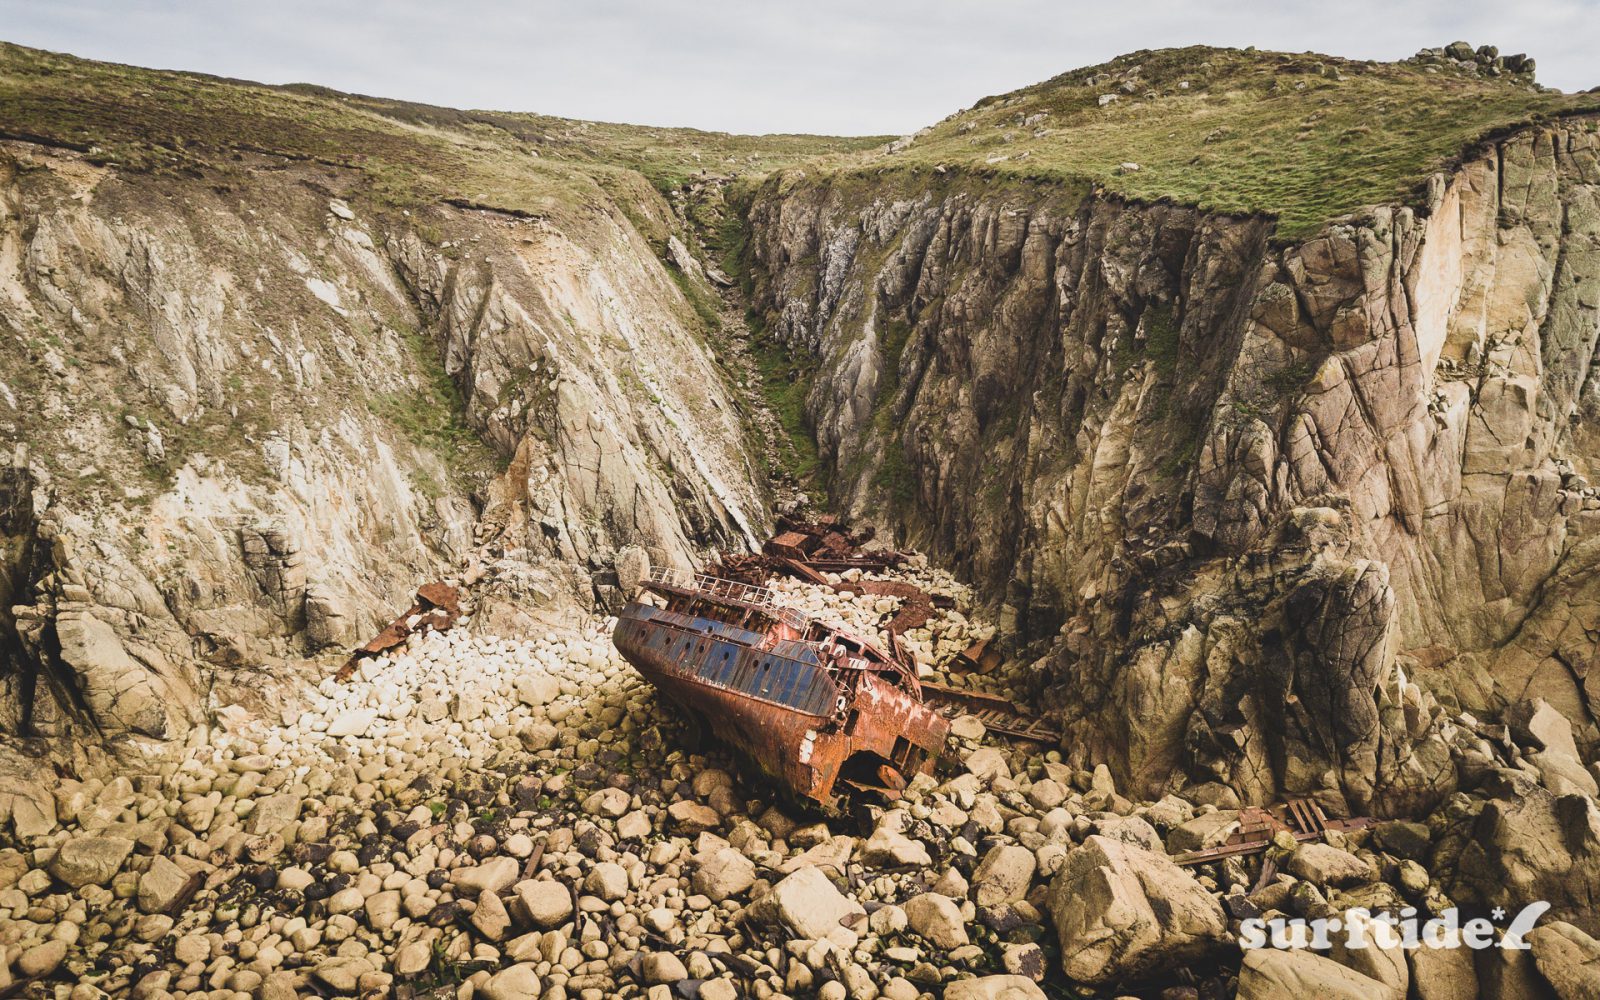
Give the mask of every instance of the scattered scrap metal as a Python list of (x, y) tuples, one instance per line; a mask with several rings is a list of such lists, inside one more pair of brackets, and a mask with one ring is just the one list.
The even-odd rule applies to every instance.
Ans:
[(1060, 731), (1036, 715), (1028, 714), (1012, 702), (999, 696), (982, 692), (924, 683), (923, 687), (925, 699), (942, 713), (952, 717), (965, 714), (974, 716), (984, 723), (987, 730), (1008, 738), (1052, 746), (1059, 744), (1062, 738)]
[(334, 677), (341, 682), (348, 680), (358, 663), (363, 659), (376, 656), (405, 642), (410, 635), (425, 630), (445, 631), (454, 626), (461, 613), (459, 592), (455, 588), (440, 581), (423, 585), (418, 589), (414, 604), (365, 645), (354, 651)]
[[(811, 520), (785, 519), (760, 554), (728, 554), (702, 574), (652, 573), (642, 589), (653, 597), (636, 599), (622, 610), (612, 639), (618, 650), (666, 697), (724, 741), (742, 750), (793, 793), (831, 808), (847, 787), (893, 801), (916, 772), (929, 770), (943, 747), (951, 718), (973, 713), (996, 735), (1046, 744), (1060, 743), (1060, 732), (1000, 696), (920, 682), (917, 659), (901, 641), (901, 634), (930, 622), (936, 609), (953, 606), (953, 601), (901, 580), (839, 579), (852, 569), (877, 575), (905, 564), (907, 553), (865, 547), (873, 532), (851, 532), (837, 517)], [(886, 648), (776, 604), (766, 582), (780, 573), (829, 589), (897, 598), (900, 604), (886, 629)], [(968, 648), (955, 662), (959, 669), (989, 674), (1001, 664), (1001, 653), (982, 641)]]
[(862, 548), (875, 537), (872, 529), (851, 533), (836, 516), (828, 515), (813, 521), (779, 518), (779, 533), (765, 544), (760, 554), (727, 555), (714, 571), (720, 576), (760, 586), (772, 575), (781, 574), (832, 590), (898, 598), (902, 604), (886, 628), (897, 636), (928, 623), (936, 610), (952, 607), (954, 602), (945, 595), (932, 595), (906, 581), (856, 579), (852, 581), (830, 582), (825, 574), (841, 574), (853, 569), (866, 573), (879, 573), (902, 566), (908, 554), (896, 550)]
[(1246, 807), (1239, 812), (1239, 828), (1221, 845), (1176, 856), (1172, 859), (1181, 866), (1203, 864), (1234, 856), (1261, 853), (1269, 847), (1275, 834), (1286, 830), (1299, 842), (1323, 839), (1327, 831), (1347, 832), (1365, 828), (1375, 823), (1372, 818), (1329, 819), (1313, 799), (1292, 799), (1271, 807)]

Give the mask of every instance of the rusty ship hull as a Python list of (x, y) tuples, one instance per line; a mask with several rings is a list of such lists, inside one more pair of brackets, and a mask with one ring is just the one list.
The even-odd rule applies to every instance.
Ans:
[(773, 605), (764, 589), (705, 577), (675, 579), (659, 574), (646, 584), (646, 590), (664, 599), (665, 607), (635, 599), (621, 611), (612, 639), (620, 653), (670, 701), (701, 719), (713, 735), (744, 753), (794, 794), (831, 808), (847, 788), (894, 799), (914, 773), (930, 770), (948, 732), (948, 721), (922, 702), (914, 668), (859, 639)]

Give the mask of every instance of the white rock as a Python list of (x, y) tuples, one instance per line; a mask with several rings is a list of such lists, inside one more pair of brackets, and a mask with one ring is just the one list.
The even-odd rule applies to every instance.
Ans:
[(801, 938), (815, 940), (827, 937), (842, 927), (841, 920), (853, 915), (864, 915), (866, 911), (858, 902), (841, 894), (822, 870), (815, 867), (806, 867), (784, 877), (752, 907), (765, 922), (780, 921)]
[(356, 708), (339, 713), (329, 724), (327, 734), (332, 737), (360, 736), (366, 734), (378, 716), (377, 710), (368, 708)]

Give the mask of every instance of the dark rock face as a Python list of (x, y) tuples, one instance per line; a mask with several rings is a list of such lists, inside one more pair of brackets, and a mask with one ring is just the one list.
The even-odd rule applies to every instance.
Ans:
[(750, 210), (757, 296), (779, 338), (818, 362), (808, 407), (839, 503), (858, 519), (879, 512), (902, 536), (952, 562), (997, 604), (1085, 760), (1105, 759), (1143, 795), (1218, 779), (1252, 799), (1313, 792), (1351, 809), (1397, 814), (1430, 806), (1453, 787), (1454, 714), (1538, 695), (1582, 726), (1593, 698), (1586, 676), (1600, 614), (1593, 548), (1600, 499), (1587, 483), (1600, 464), (1600, 444), (1589, 429), (1600, 395), (1590, 372), (1600, 328), (1596, 137), (1578, 124), (1511, 136), (1431, 184), (1426, 210), (1376, 208), (1294, 246), (1272, 246), (1270, 223), (1020, 185), (1001, 190), (938, 176), (771, 181)]

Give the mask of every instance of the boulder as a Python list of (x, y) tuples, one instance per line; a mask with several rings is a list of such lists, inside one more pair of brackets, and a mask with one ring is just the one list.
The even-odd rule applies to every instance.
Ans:
[(515, 858), (504, 856), (496, 856), (476, 866), (457, 869), (451, 873), (450, 880), (458, 895), (474, 897), (485, 890), (496, 893), (501, 892), (516, 880), (520, 872), (520, 865)]
[(118, 872), (133, 850), (134, 842), (123, 837), (105, 836), (101, 837), (82, 837), (69, 841), (58, 851), (49, 868), (51, 874), (75, 889), (88, 885), (106, 885)]
[(582, 802), (582, 809), (586, 814), (614, 819), (619, 818), (627, 812), (631, 803), (631, 797), (627, 792), (617, 788), (607, 788), (592, 793)]
[(1112, 815), (1095, 820), (1093, 826), (1094, 832), (1109, 839), (1116, 840), (1151, 851), (1164, 853), (1166, 849), (1158, 833), (1149, 822), (1139, 816), (1120, 816)]
[(1064, 972), (1072, 979), (1093, 985), (1137, 981), (1197, 960), (1220, 948), (1228, 939), (1226, 919), (1219, 903), (1186, 871), (1164, 856), (1100, 836), (1092, 836), (1068, 854), (1050, 889), (1049, 904), (1057, 928)]
[(190, 874), (166, 857), (159, 855), (152, 859), (150, 866), (140, 877), (137, 886), (137, 905), (143, 913), (164, 913), (172, 907), (189, 883)]
[(1464, 997), (1475, 997), (1480, 994), (1472, 949), (1460, 948), (1432, 948), (1424, 947), (1406, 951), (1410, 966), (1410, 976), (1416, 1000), (1457, 1000)]
[(365, 958), (350, 956), (336, 956), (322, 961), (315, 966), (314, 973), (315, 977), (327, 986), (339, 993), (354, 993), (361, 977), (374, 971), (373, 965)]
[(1593, 798), (1600, 794), (1600, 788), (1593, 774), (1581, 764), (1577, 758), (1552, 750), (1529, 754), (1527, 759), (1539, 773), (1541, 784), (1555, 795), (1578, 794)]
[(1200, 814), (1172, 828), (1165, 841), (1167, 852), (1177, 854), (1201, 850), (1220, 845), (1239, 828), (1238, 812), (1234, 810), (1219, 810)]
[(1578, 928), (1563, 920), (1535, 927), (1526, 937), (1538, 973), (1548, 982), (1562, 1000), (1568, 1000), (1600, 998), (1600, 943)]
[(523, 726), (518, 733), (518, 739), (524, 749), (531, 753), (536, 753), (552, 748), (559, 742), (560, 732), (557, 727), (547, 722), (536, 721)]
[(786, 875), (807, 867), (816, 867), (842, 874), (846, 869), (855, 847), (856, 841), (852, 837), (839, 836), (809, 848), (799, 855), (790, 859), (780, 866), (780, 871)]
[(823, 938), (843, 926), (841, 920), (854, 915), (865, 915), (865, 910), (858, 902), (842, 895), (820, 868), (806, 867), (786, 876), (758, 901), (753, 908), (756, 916), (767, 922), (780, 922), (801, 938), (815, 940)]
[(968, 771), (980, 779), (989, 780), (998, 777), (1010, 777), (1010, 772), (1005, 753), (995, 747), (980, 747), (965, 758), (965, 765)]
[(30, 781), (14, 780), (0, 774), (0, 829), (10, 820), (15, 838), (19, 843), (49, 834), (57, 827), (58, 819), (55, 798), (45, 787)]
[(645, 982), (665, 982), (670, 985), (690, 978), (690, 972), (683, 967), (683, 960), (670, 952), (650, 952), (646, 957), (642, 967), (645, 974)]
[(188, 710), (193, 708), (192, 696), (186, 698), (167, 674), (171, 668), (158, 652), (148, 665), (131, 655), (112, 625), (88, 613), (59, 614), (56, 619), (57, 658), (60, 664), (70, 671), (82, 704), (104, 735), (132, 732), (163, 739), (183, 731)]
[(518, 677), (515, 686), (519, 701), (531, 707), (542, 707), (555, 700), (560, 693), (560, 683), (555, 677), (541, 673), (530, 673)]
[(925, 867), (933, 863), (925, 845), (886, 825), (880, 825), (861, 847), (861, 860), (865, 865), (877, 867)]
[(1328, 958), (1387, 987), (1400, 997), (1407, 997), (1410, 985), (1410, 969), (1406, 950), (1398, 939), (1387, 947), (1380, 947), (1376, 941), (1367, 941), (1363, 947), (1349, 947), (1343, 934), (1333, 934), (1332, 940), (1333, 947), (1325, 954)]
[(695, 834), (716, 828), (721, 823), (721, 816), (712, 808), (691, 800), (681, 800), (670, 805), (667, 810), (669, 818), (674, 828), (688, 834)]
[(1288, 867), (1290, 872), (1300, 878), (1322, 886), (1344, 886), (1373, 878), (1371, 868), (1366, 862), (1348, 852), (1324, 843), (1308, 842), (1300, 845), (1289, 859)]
[[(496, 893), (485, 890), (479, 894), (470, 921), (473, 927), (486, 939), (491, 942), (499, 942), (504, 938), (512, 923), (503, 903)], [(375, 929), (382, 929), (377, 920), (368, 920)], [(369, 914), (371, 901), (369, 899)]]
[[(1475, 966), (1479, 988), (1478, 996), (1484, 1000), (1550, 1000), (1555, 995), (1537, 969), (1531, 951), (1490, 948), (1476, 952)], [(1556, 1000), (1572, 1000), (1557, 996)]]
[(65, 958), (68, 948), (67, 941), (57, 939), (35, 945), (22, 952), (16, 961), (18, 972), (24, 977), (30, 978), (47, 976), (54, 972)]
[(1517, 910), (1531, 900), (1544, 900), (1553, 904), (1552, 918), (1566, 919), (1590, 935), (1600, 934), (1600, 918), (1591, 901), (1600, 897), (1600, 813), (1592, 799), (1578, 794), (1554, 795), (1522, 772), (1505, 769), (1493, 772), (1479, 786), (1486, 800), (1465, 836), (1447, 893), (1454, 901)]
[[(362, 902), (368, 926), (380, 933), (386, 932), (399, 921), (402, 910), (402, 894), (397, 890), (383, 890), (366, 897)], [(483, 908), (480, 901), (479, 911), (474, 912), (475, 919)]]
[(1028, 941), (1020, 943), (1010, 943), (1002, 946), (1002, 965), (1008, 973), (1026, 978), (1036, 982), (1044, 980), (1048, 973), (1048, 964), (1044, 951), (1037, 942)]
[(516, 884), (515, 892), (529, 921), (541, 929), (549, 930), (559, 926), (569, 919), (573, 911), (573, 903), (570, 892), (564, 884), (546, 880), (524, 880)]
[(327, 736), (334, 737), (359, 736), (364, 735), (376, 720), (378, 714), (376, 709), (368, 708), (356, 708), (343, 711), (332, 720), (327, 729)]
[(1578, 761), (1579, 755), (1570, 721), (1560, 712), (1540, 697), (1511, 704), (1503, 714), (1503, 720), (1515, 741), (1534, 750), (1547, 750)]
[(529, 963), (520, 963), (505, 968), (491, 976), (480, 988), (482, 996), (489, 1000), (539, 1000), (542, 985), (536, 973), (535, 966)]
[(980, 907), (1024, 899), (1030, 887), (1036, 868), (1036, 858), (1032, 851), (1018, 845), (997, 845), (987, 853), (974, 871), (971, 881), (973, 901)]
[(993, 975), (971, 979), (957, 980), (948, 984), (943, 992), (944, 1000), (1046, 1000), (1046, 994), (1032, 980), (1020, 975)]
[(696, 892), (703, 894), (716, 903), (745, 891), (755, 882), (755, 864), (737, 850), (730, 847), (724, 847), (715, 851), (703, 860), (693, 875), (692, 884)]
[(268, 835), (279, 832), (298, 817), (301, 805), (301, 798), (291, 793), (279, 793), (258, 799), (249, 817), (249, 827), (251, 832), (259, 836)]
[(987, 732), (987, 728), (983, 721), (975, 716), (968, 714), (963, 714), (950, 722), (949, 735), (952, 737), (977, 742), (981, 741)]
[(683, 963), (677, 956), (666, 952), (653, 952), (645, 955), (642, 962), (642, 970), (646, 984), (675, 984), (690, 977)]
[(969, 940), (959, 908), (955, 902), (947, 897), (936, 893), (926, 893), (911, 898), (902, 905), (912, 930), (937, 947), (951, 949), (968, 944)]
[(632, 596), (644, 580), (649, 576), (651, 565), (649, 554), (645, 549), (639, 546), (622, 546), (613, 562), (619, 588), (625, 596)]
[(1371, 839), (1377, 847), (1397, 857), (1422, 861), (1426, 859), (1431, 845), (1431, 832), (1425, 823), (1401, 820), (1391, 820), (1377, 824), (1372, 831)]
[(614, 862), (602, 862), (595, 865), (583, 883), (584, 891), (608, 902), (619, 900), (626, 896), (629, 886), (629, 879), (626, 869)]
[(1263, 948), (1246, 951), (1240, 974), (1236, 1000), (1284, 1000), (1288, 998), (1315, 998), (1319, 1000), (1405, 1000), (1405, 994), (1310, 951)]

